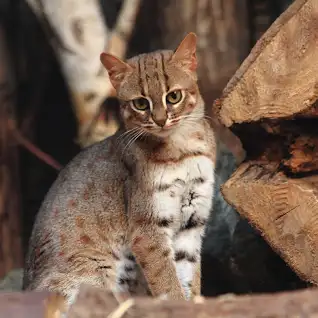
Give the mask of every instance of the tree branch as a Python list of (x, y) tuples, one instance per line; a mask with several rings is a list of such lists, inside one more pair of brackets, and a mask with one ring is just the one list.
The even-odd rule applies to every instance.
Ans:
[(9, 120), (8, 125), (8, 126), (12, 133), (15, 139), (20, 145), (24, 147), (31, 153), (47, 164), (54, 168), (54, 169), (59, 171), (64, 167), (54, 159), (51, 156), (44, 152), (32, 143), (20, 133), (20, 132), (15, 126), (12, 120)]

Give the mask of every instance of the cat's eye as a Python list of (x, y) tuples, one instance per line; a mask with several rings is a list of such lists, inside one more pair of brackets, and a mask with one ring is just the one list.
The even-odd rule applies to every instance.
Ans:
[(137, 110), (144, 111), (150, 108), (150, 106), (149, 101), (145, 98), (137, 98), (139, 99), (135, 99), (131, 102), (133, 102), (133, 105)]
[(181, 101), (182, 97), (182, 93), (181, 90), (176, 90), (174, 91), (173, 91), (167, 94), (166, 99), (166, 103), (172, 104), (176, 104)]

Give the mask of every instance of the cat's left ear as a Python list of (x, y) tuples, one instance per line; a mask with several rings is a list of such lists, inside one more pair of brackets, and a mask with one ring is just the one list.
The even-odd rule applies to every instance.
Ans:
[(172, 57), (172, 60), (179, 62), (185, 67), (194, 72), (197, 68), (196, 47), (197, 37), (195, 33), (192, 32), (186, 35), (186, 36), (175, 51)]
[(100, 58), (100, 60), (103, 65), (107, 71), (111, 82), (114, 88), (117, 90), (117, 89), (127, 74), (128, 73), (132, 71), (132, 67), (120, 59), (108, 53), (101, 53)]

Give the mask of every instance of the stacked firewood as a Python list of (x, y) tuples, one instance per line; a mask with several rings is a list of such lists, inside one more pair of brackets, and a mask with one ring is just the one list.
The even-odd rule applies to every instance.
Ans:
[(262, 235), (300, 277), (314, 284), (318, 284), (318, 247), (317, 243), (318, 233), (318, 132), (318, 110), (316, 102), (318, 95), (318, 52), (317, 48), (318, 20), (318, 2), (314, 0), (296, 0), (274, 23), (257, 44), (224, 90), (222, 98), (215, 103), (217, 113), (221, 122), (239, 136), (247, 155), (245, 160), (223, 187), (223, 193), (227, 201), (236, 208), (238, 212), (257, 228)]

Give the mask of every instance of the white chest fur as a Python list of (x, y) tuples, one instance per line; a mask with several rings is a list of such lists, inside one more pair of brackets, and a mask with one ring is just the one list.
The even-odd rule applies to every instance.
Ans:
[(153, 198), (154, 212), (158, 218), (169, 219), (174, 219), (181, 227), (185, 225), (194, 213), (201, 218), (207, 218), (211, 208), (213, 194), (214, 176), (214, 164), (207, 156), (194, 156), (172, 165), (157, 165), (152, 168), (155, 192)]

